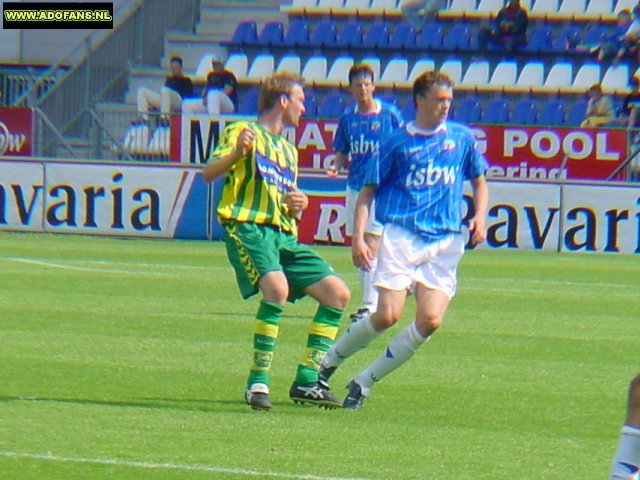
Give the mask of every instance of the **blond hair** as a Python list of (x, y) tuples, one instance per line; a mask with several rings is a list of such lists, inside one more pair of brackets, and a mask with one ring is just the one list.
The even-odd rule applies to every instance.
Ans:
[(281, 96), (289, 97), (292, 93), (293, 87), (297, 85), (302, 87), (304, 83), (304, 79), (300, 75), (286, 71), (280, 71), (268, 76), (263, 82), (261, 86), (258, 103), (258, 110), (260, 114), (270, 110), (276, 105)]

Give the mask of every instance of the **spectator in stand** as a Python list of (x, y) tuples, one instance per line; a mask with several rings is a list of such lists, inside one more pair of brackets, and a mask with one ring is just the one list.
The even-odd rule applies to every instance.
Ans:
[(402, 0), (400, 4), (400, 8), (405, 20), (418, 32), (422, 30), (428, 20), (436, 15), (439, 10), (447, 8), (450, 0)]
[(216, 116), (222, 113), (232, 113), (236, 110), (237, 102), (237, 80), (234, 74), (230, 71), (225, 69), (222, 58), (219, 54), (212, 57), (212, 71), (208, 74), (205, 87), (202, 94), (202, 98), (189, 100), (183, 104), (183, 113), (207, 113), (212, 116)]
[(581, 123), (581, 127), (597, 127), (612, 122), (615, 118), (615, 114), (612, 100), (609, 96), (603, 95), (602, 89), (599, 84), (593, 84), (587, 91), (589, 98), (585, 120)]
[(612, 61), (613, 65), (619, 63), (624, 55), (631, 53), (636, 53), (640, 59), (640, 52), (638, 48), (640, 41), (640, 3), (633, 8), (633, 20), (630, 24), (621, 42), (621, 45), (617, 54)]
[(603, 61), (607, 58), (615, 56), (623, 46), (624, 38), (631, 24), (631, 13), (626, 9), (620, 11), (617, 15), (616, 29), (610, 34), (604, 37), (601, 43), (593, 49), (593, 53), (597, 52), (599, 61)]
[(630, 83), (632, 90), (625, 98), (623, 102), (623, 109), (622, 124), (626, 126), (628, 130), (637, 130), (640, 126), (640, 79), (635, 76), (631, 78)]
[(180, 112), (184, 100), (193, 95), (193, 87), (191, 79), (183, 74), (183, 63), (182, 58), (178, 56), (174, 56), (170, 60), (171, 75), (167, 76), (164, 84), (159, 93), (146, 87), (139, 88), (137, 92), (137, 107), (140, 117), (135, 123), (142, 124), (148, 124), (149, 120), (149, 109), (152, 108), (160, 109), (161, 115), (161, 124), (168, 124), (169, 116), (172, 112)]
[(478, 46), (481, 51), (486, 51), (490, 45), (504, 49), (511, 54), (515, 53), (520, 47), (525, 46), (527, 42), (526, 33), (528, 25), (528, 15), (526, 10), (520, 4), (520, 0), (509, 0), (507, 4), (498, 13), (493, 23), (492, 27), (484, 27), (479, 30), (478, 35)]

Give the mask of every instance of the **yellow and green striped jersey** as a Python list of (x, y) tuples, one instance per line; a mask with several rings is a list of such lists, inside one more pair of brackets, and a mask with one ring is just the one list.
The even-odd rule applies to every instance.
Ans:
[(230, 153), (235, 149), (238, 137), (245, 128), (251, 128), (255, 133), (255, 143), (252, 151), (235, 163), (228, 172), (217, 207), (217, 211), (221, 224), (231, 220), (276, 226), (297, 236), (297, 219), (289, 213), (289, 209), (283, 201), (285, 194), (295, 189), (298, 175), (298, 158), (296, 148), (281, 136), (270, 133), (259, 122), (237, 122), (225, 128), (218, 145), (211, 155), (210, 162), (214, 162), (218, 159)]

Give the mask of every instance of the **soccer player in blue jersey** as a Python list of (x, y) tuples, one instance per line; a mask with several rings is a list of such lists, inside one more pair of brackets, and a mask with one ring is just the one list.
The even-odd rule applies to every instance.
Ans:
[(408, 292), (415, 294), (416, 308), (415, 321), (392, 338), (382, 355), (351, 380), (343, 407), (353, 409), (361, 407), (364, 399), (370, 395), (373, 385), (404, 363), (429, 339), (440, 326), (450, 301), (456, 291), (456, 268), (464, 252), (465, 244), (461, 231), (462, 219), (463, 182), (468, 179), (472, 184), (474, 216), (469, 222), (470, 246), (476, 246), (486, 238), (485, 219), (488, 201), (488, 189), (484, 175), (488, 163), (477, 149), (475, 140), (470, 130), (460, 124), (446, 121), (452, 99), (453, 80), (441, 72), (427, 71), (416, 79), (413, 86), (413, 98), (416, 105), (415, 120), (391, 134), (380, 146), (379, 158), (372, 157), (368, 166), (365, 182), (357, 200), (352, 251), (355, 266), (370, 269), (373, 256), (363, 237), (372, 199), (376, 200), (376, 219), (384, 225), (374, 282), (379, 291), (377, 311), (350, 326), (324, 358), (320, 372), (321, 381), (326, 382), (344, 360), (366, 346), (381, 333), (396, 323), (402, 314)]
[[(374, 72), (369, 65), (360, 63), (353, 66), (348, 75), (349, 89), (355, 100), (354, 109), (341, 117), (334, 139), (333, 147), (336, 152), (335, 162), (327, 170), (327, 175), (335, 177), (350, 159), (346, 195), (346, 234), (352, 237), (355, 206), (358, 195), (364, 183), (367, 165), (372, 155), (377, 155), (381, 141), (402, 124), (400, 112), (394, 107), (375, 98)], [(351, 315), (351, 320), (355, 322), (376, 309), (378, 295), (372, 281), (372, 273), (375, 269), (375, 258), (382, 229), (382, 225), (375, 221), (372, 208), (372, 213), (365, 227), (364, 238), (374, 257), (371, 269), (359, 269), (363, 298), (362, 307), (355, 313)]]

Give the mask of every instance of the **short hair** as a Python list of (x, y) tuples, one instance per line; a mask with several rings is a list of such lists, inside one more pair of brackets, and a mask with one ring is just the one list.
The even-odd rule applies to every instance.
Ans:
[(417, 96), (425, 96), (433, 85), (445, 86), (451, 88), (453, 87), (455, 82), (446, 73), (430, 70), (423, 73), (416, 78), (413, 84), (413, 95), (414, 103)]
[(590, 86), (588, 90), (589, 93), (593, 92), (602, 93), (602, 88), (600, 84), (594, 84)]
[(304, 79), (299, 75), (292, 72), (284, 71), (279, 71), (267, 77), (262, 83), (259, 95), (258, 104), (258, 110), (260, 114), (270, 110), (274, 107), (282, 95), (289, 97), (295, 85), (302, 87), (304, 83)]
[(177, 63), (181, 66), (183, 66), (183, 61), (181, 57), (179, 56), (172, 56), (170, 59), (170, 63)]
[(348, 76), (348, 80), (350, 85), (358, 77), (364, 76), (368, 76), (373, 83), (375, 78), (375, 74), (373, 68), (369, 65), (365, 63), (357, 63), (352, 66), (349, 71)]

